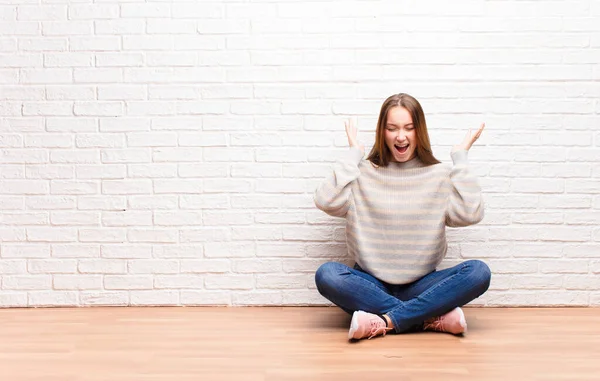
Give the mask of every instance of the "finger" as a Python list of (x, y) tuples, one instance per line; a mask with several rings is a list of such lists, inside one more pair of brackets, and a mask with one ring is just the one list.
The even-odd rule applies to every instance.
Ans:
[(472, 129), (469, 129), (467, 132), (466, 136), (465, 137), (464, 142), (468, 142), (472, 140)]
[(479, 137), (483, 131), (485, 126), (485, 123), (482, 123), (480, 127), (477, 132), (477, 137)]

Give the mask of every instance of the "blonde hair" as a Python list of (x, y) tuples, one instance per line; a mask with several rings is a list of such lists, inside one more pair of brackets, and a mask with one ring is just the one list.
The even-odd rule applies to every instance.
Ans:
[(423, 110), (419, 102), (413, 97), (407, 94), (400, 93), (388, 97), (383, 103), (380, 112), (377, 124), (376, 137), (375, 143), (367, 159), (377, 166), (387, 166), (392, 160), (392, 154), (385, 143), (385, 129), (387, 122), (388, 113), (391, 108), (399, 106), (404, 108), (410, 113), (415, 130), (417, 143), (416, 154), (423, 163), (430, 165), (441, 163), (433, 155), (430, 142)]

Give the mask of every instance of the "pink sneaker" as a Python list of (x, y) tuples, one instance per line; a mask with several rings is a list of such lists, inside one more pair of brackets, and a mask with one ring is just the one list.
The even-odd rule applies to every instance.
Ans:
[(379, 335), (384, 335), (393, 328), (388, 328), (385, 321), (377, 315), (361, 311), (355, 311), (353, 314), (348, 335), (348, 339), (362, 339), (366, 337), (369, 339)]
[(461, 308), (458, 307), (453, 310), (441, 316), (429, 319), (424, 322), (424, 330), (428, 330), (442, 332), (446, 332), (451, 333), (456, 335), (463, 333), (467, 331), (467, 325), (465, 317), (463, 312)]

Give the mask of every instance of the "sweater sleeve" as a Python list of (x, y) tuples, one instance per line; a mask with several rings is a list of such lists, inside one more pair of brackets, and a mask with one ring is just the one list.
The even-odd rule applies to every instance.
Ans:
[(360, 171), (358, 166), (363, 156), (362, 152), (358, 149), (352, 147), (334, 164), (332, 173), (321, 183), (314, 193), (314, 200), (315, 204), (319, 209), (332, 216), (339, 217), (345, 217), (350, 205), (351, 195), (350, 184), (359, 177)]
[(455, 152), (451, 155), (454, 165), (450, 173), (450, 181), (451, 187), (446, 210), (446, 225), (450, 227), (462, 227), (476, 224), (482, 220), (484, 216), (484, 205), (480, 186), (475, 176), (469, 171), (467, 151), (463, 150)]

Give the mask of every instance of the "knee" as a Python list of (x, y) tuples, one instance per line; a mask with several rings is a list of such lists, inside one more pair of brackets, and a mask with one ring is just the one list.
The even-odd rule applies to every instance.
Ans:
[(336, 284), (340, 277), (343, 265), (339, 263), (333, 262), (328, 262), (321, 265), (317, 270), (315, 274), (315, 283), (319, 292), (323, 295), (329, 289), (337, 289)]
[(478, 260), (471, 260), (466, 262), (470, 269), (475, 283), (481, 288), (481, 293), (485, 292), (489, 287), (491, 280), (491, 271), (488, 265), (482, 261)]

